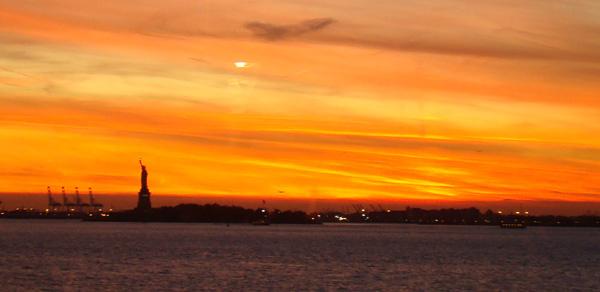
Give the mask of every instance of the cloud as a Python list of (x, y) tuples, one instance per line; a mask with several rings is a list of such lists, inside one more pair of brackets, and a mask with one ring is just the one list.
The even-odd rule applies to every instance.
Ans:
[(335, 20), (331, 18), (314, 18), (316, 19), (311, 19), (292, 25), (279, 25), (270, 23), (254, 21), (245, 24), (245, 28), (249, 30), (257, 37), (268, 40), (275, 41), (298, 36), (309, 33), (321, 30), (329, 26), (335, 22)]

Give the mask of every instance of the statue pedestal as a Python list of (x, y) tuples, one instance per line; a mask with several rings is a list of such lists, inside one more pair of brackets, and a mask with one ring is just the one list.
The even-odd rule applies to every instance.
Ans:
[(139, 192), (138, 199), (138, 204), (136, 209), (140, 210), (144, 210), (151, 209), (150, 192), (146, 189), (147, 190), (142, 190)]

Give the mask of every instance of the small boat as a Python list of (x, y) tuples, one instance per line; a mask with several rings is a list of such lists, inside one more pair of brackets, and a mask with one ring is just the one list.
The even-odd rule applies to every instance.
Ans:
[(264, 200), (261, 202), (263, 203), (263, 207), (262, 208), (258, 208), (256, 211), (257, 215), (261, 218), (251, 222), (252, 225), (263, 226), (270, 225), (269, 214), (269, 213), (265, 206), (266, 205), (266, 201)]
[(510, 223), (504, 222), (506, 223), (501, 223), (500, 226), (501, 228), (518, 229), (522, 229), (526, 228), (526, 224), (525, 224), (521, 222), (516, 222)]
[(261, 219), (251, 222), (252, 225), (263, 226), (269, 225), (271, 224), (267, 221), (269, 220), (264, 219)]

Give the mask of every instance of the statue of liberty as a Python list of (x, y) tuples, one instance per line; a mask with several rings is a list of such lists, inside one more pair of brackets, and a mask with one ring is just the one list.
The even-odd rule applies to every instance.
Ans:
[(146, 210), (151, 209), (150, 192), (148, 188), (147, 181), (148, 173), (146, 169), (145, 165), (143, 165), (141, 160), (139, 161), (141, 168), (141, 188), (139, 192), (137, 210)]

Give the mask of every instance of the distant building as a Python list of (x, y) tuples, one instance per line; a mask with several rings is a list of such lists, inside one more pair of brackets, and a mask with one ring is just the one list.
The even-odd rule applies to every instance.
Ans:
[(138, 195), (138, 199), (137, 210), (147, 210), (151, 209), (150, 191), (149, 191), (147, 183), (147, 178), (148, 174), (146, 168), (142, 163), (140, 159), (141, 173), (141, 188)]

